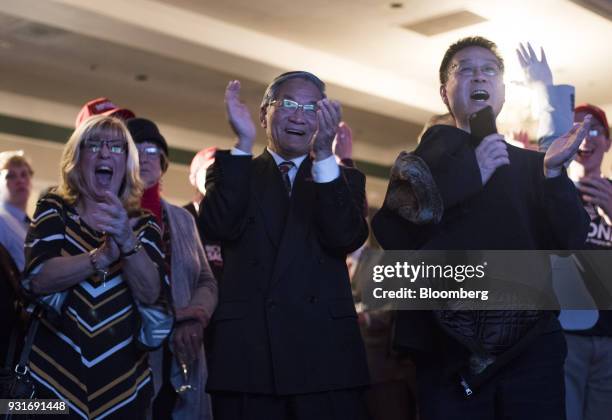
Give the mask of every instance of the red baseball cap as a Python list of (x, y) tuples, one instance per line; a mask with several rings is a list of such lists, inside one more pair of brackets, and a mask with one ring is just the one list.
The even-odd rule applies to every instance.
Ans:
[(606, 138), (610, 139), (610, 132), (608, 123), (605, 112), (600, 108), (594, 105), (586, 103), (584, 103), (575, 107), (574, 113), (583, 112), (587, 114), (591, 114), (593, 117), (598, 119), (603, 126), (605, 131)]
[(103, 115), (114, 116), (125, 121), (130, 118), (134, 118), (135, 115), (130, 109), (120, 108), (110, 101), (110, 99), (101, 96), (100, 98), (94, 99), (86, 103), (81, 109), (76, 118), (75, 127), (78, 127), (86, 118), (96, 115)]

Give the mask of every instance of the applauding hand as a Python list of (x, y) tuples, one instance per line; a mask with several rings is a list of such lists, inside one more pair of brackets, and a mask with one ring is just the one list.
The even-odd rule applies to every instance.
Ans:
[(92, 214), (92, 218), (99, 229), (109, 235), (119, 247), (122, 252), (127, 252), (134, 248), (136, 243), (136, 239), (134, 234), (126, 211), (118, 197), (109, 191), (105, 191), (104, 196), (104, 201), (97, 204)]
[(592, 116), (588, 114), (581, 123), (575, 124), (573, 128), (566, 134), (556, 139), (550, 146), (545, 154), (544, 163), (544, 173), (547, 178), (552, 178), (558, 176), (562, 171), (563, 166), (572, 159), (586, 136), (589, 129)]
[(229, 82), (225, 92), (225, 101), (227, 116), (232, 129), (238, 138), (236, 148), (248, 153), (252, 153), (252, 149), (256, 135), (256, 128), (250, 113), (246, 105), (240, 101), (240, 81), (234, 80)]
[(584, 201), (591, 203), (603, 210), (609, 222), (612, 221), (612, 184), (607, 179), (599, 177), (586, 177), (581, 179), (578, 187)]
[(319, 161), (327, 158), (333, 154), (332, 150), (332, 146), (341, 118), (341, 107), (339, 102), (323, 99), (317, 102), (317, 116), (318, 128), (314, 135), (312, 150), (315, 160)]

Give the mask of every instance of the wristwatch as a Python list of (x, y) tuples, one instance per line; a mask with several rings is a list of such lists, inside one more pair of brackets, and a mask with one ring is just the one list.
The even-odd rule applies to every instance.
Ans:
[(109, 270), (99, 266), (99, 262), (96, 255), (100, 248), (95, 248), (89, 252), (89, 256), (90, 262), (94, 270), (94, 274), (96, 274), (102, 281), (105, 287), (105, 281), (109, 274)]

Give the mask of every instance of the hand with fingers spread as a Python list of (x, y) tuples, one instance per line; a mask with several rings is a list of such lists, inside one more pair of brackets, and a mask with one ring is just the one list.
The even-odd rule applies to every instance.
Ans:
[(248, 108), (244, 103), (240, 101), (240, 90), (241, 86), (238, 80), (230, 81), (225, 91), (225, 103), (228, 120), (232, 129), (238, 138), (236, 148), (248, 153), (252, 153), (252, 149), (256, 136), (256, 128)]
[(318, 108), (316, 112), (317, 116), (318, 127), (313, 139), (312, 150), (315, 160), (319, 161), (327, 158), (333, 154), (332, 146), (341, 118), (341, 107), (339, 102), (326, 99), (322, 99), (316, 103)]
[(527, 49), (523, 44), (519, 44), (519, 48), (516, 50), (519, 62), (524, 72), (527, 85), (536, 85), (538, 84), (548, 86), (553, 85), (553, 78), (551, 70), (546, 58), (543, 48), (540, 49), (541, 58), (539, 60), (531, 45), (527, 42)]
[(475, 150), (476, 157), (481, 175), (482, 185), (485, 185), (492, 176), (496, 169), (501, 166), (510, 164), (507, 148), (507, 146), (504, 140), (504, 136), (497, 133), (495, 133), (485, 137)]
[(342, 121), (339, 125), (335, 139), (333, 145), (333, 151), (334, 155), (341, 160), (348, 159), (352, 159), (353, 153), (353, 140), (352, 131), (350, 127), (346, 122)]
[(544, 163), (544, 173), (547, 178), (552, 178), (561, 174), (563, 166), (573, 158), (587, 134), (590, 126), (591, 119), (591, 115), (587, 115), (584, 119), (582, 123), (575, 124), (573, 128), (569, 132), (555, 140), (550, 146), (545, 154)]
[(582, 196), (582, 198), (585, 202), (590, 203), (602, 209), (610, 222), (612, 219), (612, 184), (607, 179), (600, 177), (585, 177), (580, 179), (578, 188)]

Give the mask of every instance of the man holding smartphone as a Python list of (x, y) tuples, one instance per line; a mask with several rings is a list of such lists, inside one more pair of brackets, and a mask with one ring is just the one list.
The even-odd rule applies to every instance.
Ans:
[[(414, 154), (424, 160), (430, 170), (443, 202), (444, 214), (440, 222), (417, 225), (406, 220), (384, 205), (373, 221), (373, 230), (384, 249), (487, 250), (571, 249), (583, 247), (587, 233), (588, 219), (573, 185), (565, 174), (564, 165), (573, 157), (588, 129), (590, 117), (553, 143), (546, 155), (514, 147), (505, 142), (503, 135), (494, 133), (477, 140), (471, 133), (470, 116), (489, 105), (495, 118), (501, 111), (505, 98), (504, 63), (493, 42), (481, 37), (470, 37), (460, 40), (448, 48), (439, 69), (441, 98), (454, 118), (457, 127), (434, 125), (424, 135)], [(475, 335), (480, 331), (489, 331), (498, 341), (486, 343), (495, 349), (479, 355), (466, 344), (470, 339), (460, 325), (446, 324), (443, 330), (439, 316), (431, 312), (399, 311), (396, 329), (396, 343), (415, 354), (421, 418), (425, 420), (534, 418), (556, 420), (564, 418), (563, 364), (565, 357), (565, 342), (558, 322), (553, 313), (542, 311), (489, 311), (487, 317), (477, 317)], [(495, 371), (476, 387), (459, 377), (464, 368), (476, 377)], [(518, 354), (510, 354), (518, 343), (524, 349)], [(537, 327), (538, 334), (528, 334)]]

